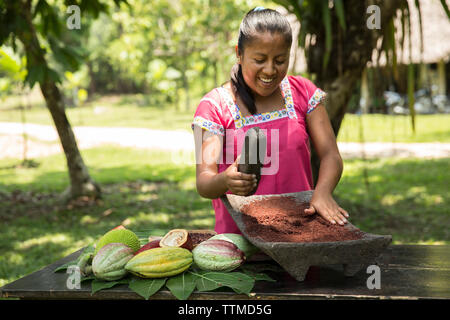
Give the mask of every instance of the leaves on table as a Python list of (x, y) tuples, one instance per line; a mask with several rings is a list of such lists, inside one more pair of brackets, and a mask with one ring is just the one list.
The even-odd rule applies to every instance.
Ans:
[(90, 280), (94, 280), (97, 278), (93, 275), (88, 275), (90, 276), (83, 276), (81, 277), (80, 282), (82, 282)]
[(246, 274), (239, 272), (225, 272), (193, 271), (188, 271), (193, 274), (198, 278), (196, 282), (198, 291), (210, 291), (223, 286), (228, 287), (232, 289), (237, 293), (243, 293), (249, 295), (254, 285), (255, 279)]
[(68, 262), (58, 267), (53, 271), (56, 272), (57, 272), (68, 269), (69, 266), (73, 265), (77, 265), (77, 260), (73, 260), (73, 261)]
[(151, 296), (157, 292), (163, 287), (166, 282), (167, 278), (149, 279), (143, 279), (133, 278), (129, 283), (129, 288), (147, 300)]
[(88, 261), (90, 256), (91, 258), (95, 249), (93, 244), (92, 244), (88, 246), (84, 248), (84, 249), (81, 253), (76, 259), (66, 263), (58, 267), (53, 271), (56, 272), (64, 270), (65, 270), (70, 266), (74, 265), (78, 265), (82, 260), (87, 258)]
[(196, 277), (194, 274), (187, 272), (183, 272), (182, 274), (172, 277), (167, 281), (166, 286), (177, 299), (181, 300), (185, 300), (191, 295), (194, 290), (196, 286)]
[(105, 289), (107, 289), (119, 284), (125, 284), (129, 283), (129, 279), (123, 279), (115, 281), (107, 281), (96, 279), (94, 279), (91, 284), (91, 295), (92, 295), (98, 291)]

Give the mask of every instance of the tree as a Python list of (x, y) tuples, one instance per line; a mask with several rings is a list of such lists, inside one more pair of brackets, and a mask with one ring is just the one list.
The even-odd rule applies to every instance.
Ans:
[[(355, 85), (360, 79), (367, 64), (372, 58), (373, 50), (385, 51), (389, 63), (395, 71), (396, 65), (396, 41), (394, 35), (396, 31), (400, 31), (403, 39), (406, 32), (410, 32), (409, 23), (410, 8), (407, 0), (332, 0), (306, 0), (302, 1), (292, 0), (275, 0), (275, 2), (281, 4), (291, 13), (295, 14), (301, 25), (299, 40), (299, 46), (305, 48), (308, 72), (315, 75), (315, 82), (327, 92), (327, 100), (325, 104), (335, 135), (337, 136)], [(312, 160), (313, 172), (315, 179), (318, 173), (319, 163), (317, 156), (313, 149)], [(413, 86), (409, 86), (410, 107), (414, 125)], [(378, 14), (373, 11), (378, 11), (379, 26), (370, 27), (371, 14)], [(395, 30), (394, 19), (401, 18), (402, 30)], [(411, 63), (408, 81), (413, 84), (413, 71)], [(449, 12), (445, 0), (440, 0), (449, 17)], [(420, 16), (420, 5), (419, 0), (415, 0), (414, 4), (419, 10)], [(380, 41), (382, 42), (381, 48), (377, 47)]]
[[(71, 36), (61, 22), (60, 12), (65, 13), (68, 5), (77, 5), (84, 14), (91, 14), (96, 18), (100, 12), (106, 12), (109, 7), (97, 0), (65, 1), (61, 3), (42, 0), (35, 1), (29, 0), (0, 0), (0, 45), (10, 42), (15, 51), (26, 56), (27, 75), (25, 81), (31, 87), (38, 83), (57, 130), (66, 159), (70, 181), (70, 185), (63, 194), (63, 199), (67, 200), (84, 195), (99, 197), (101, 193), (100, 186), (91, 178), (81, 155), (72, 129), (65, 112), (65, 108), (59, 86), (62, 77), (50, 63), (59, 63), (61, 70), (75, 71), (80, 64), (82, 56), (77, 50), (66, 43)], [(114, 0), (117, 5), (122, 0)], [(22, 47), (17, 46), (18, 39)]]

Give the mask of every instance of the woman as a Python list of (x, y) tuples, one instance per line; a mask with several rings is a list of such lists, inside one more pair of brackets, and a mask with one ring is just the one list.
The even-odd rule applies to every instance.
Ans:
[[(226, 193), (245, 195), (255, 188), (257, 181), (254, 175), (237, 172), (238, 159), (236, 152), (239, 140), (249, 128), (257, 126), (267, 132), (267, 151), (272, 163), (264, 165), (263, 169), (278, 162), (277, 170), (266, 170), (267, 174), (262, 173), (255, 195), (262, 194), (277, 194), (304, 191), (314, 189), (309, 208), (304, 210), (309, 214), (317, 213), (331, 223), (343, 225), (347, 223), (348, 213), (337, 204), (332, 195), (342, 173), (343, 165), (323, 101), (325, 93), (310, 81), (300, 76), (287, 76), (292, 38), (291, 28), (286, 18), (274, 10), (257, 7), (247, 13), (241, 24), (236, 52), (237, 62), (231, 72), (231, 80), (223, 85), (208, 92), (201, 100), (195, 113), (192, 127), (196, 130), (201, 130), (201, 138), (195, 147), (201, 151), (197, 160), (196, 173), (197, 190), (201, 196), (212, 199), (216, 220), (215, 229), (216, 233), (241, 233), (219, 197)], [(320, 159), (320, 167), (317, 184), (313, 187), (310, 159), (309, 139), (312, 142)], [(231, 163), (222, 160), (230, 158), (230, 153), (235, 161)], [(273, 155), (270, 150), (277, 151)]]

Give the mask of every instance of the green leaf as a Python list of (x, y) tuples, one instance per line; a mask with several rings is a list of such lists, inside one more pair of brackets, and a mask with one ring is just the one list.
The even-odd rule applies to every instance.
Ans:
[(27, 75), (25, 81), (29, 84), (30, 88), (34, 88), (33, 87), (36, 82), (39, 83), (43, 82), (45, 78), (46, 69), (44, 65), (39, 64), (37, 65), (32, 65), (28, 66), (27, 71)]
[(243, 273), (239, 272), (205, 272), (195, 272), (189, 271), (198, 277), (196, 282), (198, 291), (210, 291), (223, 286), (229, 287), (238, 293), (244, 293), (248, 295), (251, 291), (254, 285), (255, 280), (251, 277)]
[(448, 6), (447, 5), (445, 0), (440, 0), (441, 4), (449, 19), (450, 19), (450, 11)]
[(92, 295), (97, 292), (104, 289), (107, 289), (119, 284), (127, 284), (129, 281), (129, 279), (124, 279), (116, 281), (105, 281), (97, 279), (96, 279), (92, 281), (91, 286), (91, 295)]
[(129, 284), (129, 288), (147, 300), (151, 296), (161, 289), (164, 285), (166, 282), (167, 278), (155, 279), (140, 279), (134, 278), (136, 279), (131, 280)]
[(344, 7), (342, 1), (343, 0), (335, 0), (334, 4), (336, 9), (336, 13), (338, 18), (338, 20), (345, 33), (346, 30), (346, 25), (345, 18)]
[(217, 282), (203, 275), (207, 273), (207, 272), (202, 271), (197, 273), (192, 272), (196, 277), (196, 286), (198, 291), (210, 291), (219, 288), (221, 285)]
[(83, 276), (81, 277), (80, 282), (82, 282), (90, 280), (95, 280), (96, 278), (95, 276), (91, 275), (89, 276)]
[(78, 264), (81, 260), (82, 259), (86, 257), (86, 255), (89, 255), (94, 252), (95, 249), (92, 243), (83, 249), (83, 250), (79, 256), (74, 260), (66, 263), (58, 267), (53, 271), (56, 272), (63, 270), (66, 270), (69, 266), (74, 265), (78, 265)]
[(171, 278), (167, 281), (166, 286), (177, 299), (182, 300), (186, 300), (191, 294), (194, 290), (196, 286), (196, 276), (193, 274), (188, 272), (184, 272), (177, 276)]
[(73, 265), (77, 265), (77, 260), (73, 260), (73, 261), (68, 262), (58, 267), (54, 270), (55, 273), (59, 271), (66, 270), (69, 266)]

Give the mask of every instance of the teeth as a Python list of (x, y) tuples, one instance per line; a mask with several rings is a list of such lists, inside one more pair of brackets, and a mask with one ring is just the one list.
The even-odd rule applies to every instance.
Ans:
[(270, 79), (260, 78), (260, 80), (266, 83), (269, 83), (273, 81), (275, 79)]

